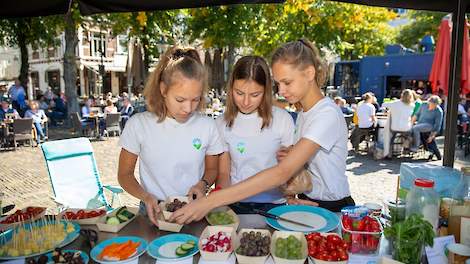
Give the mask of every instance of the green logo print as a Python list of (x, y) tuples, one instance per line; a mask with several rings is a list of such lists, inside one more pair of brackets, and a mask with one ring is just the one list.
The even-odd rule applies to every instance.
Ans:
[(194, 138), (196, 139), (193, 139), (192, 143), (194, 148), (197, 150), (199, 150), (201, 148), (202, 144), (201, 140), (198, 138)]
[(241, 142), (240, 141), (237, 145), (237, 149), (242, 155), (245, 151), (245, 143)]

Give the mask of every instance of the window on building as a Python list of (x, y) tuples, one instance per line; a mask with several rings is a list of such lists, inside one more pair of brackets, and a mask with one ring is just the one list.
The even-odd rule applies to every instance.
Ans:
[(128, 49), (128, 43), (127, 36), (123, 35), (118, 35), (117, 38), (117, 52), (118, 54), (122, 54), (127, 53)]
[(39, 51), (38, 50), (34, 50), (32, 53), (32, 59), (39, 59)]
[(92, 33), (91, 35), (90, 46), (91, 56), (98, 57), (100, 57), (102, 52), (103, 52), (103, 55), (106, 56), (105, 52), (106, 50), (106, 38), (105, 34), (99, 33)]
[(55, 58), (56, 56), (56, 49), (53, 47), (49, 47), (47, 50), (47, 57), (50, 58)]

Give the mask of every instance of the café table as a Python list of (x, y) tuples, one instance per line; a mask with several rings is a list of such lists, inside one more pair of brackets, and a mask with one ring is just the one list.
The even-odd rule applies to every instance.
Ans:
[[(95, 225), (82, 225), (81, 229), (90, 229), (98, 231), (98, 240), (97, 244), (108, 239), (119, 236), (138, 236), (144, 238), (149, 243), (157, 238), (165, 235), (172, 234), (172, 232), (161, 231), (150, 222), (146, 216), (138, 215), (134, 220), (117, 233), (100, 232)], [(240, 219), (239, 231), (242, 228), (253, 228), (253, 223), (256, 223), (256, 228), (263, 228), (274, 232), (274, 229), (266, 225), (262, 226), (259, 225), (259, 219), (264, 219), (257, 215), (243, 215)], [(202, 220), (184, 226), (180, 232), (190, 234), (199, 237), (204, 229), (208, 224), (206, 220)], [(80, 237), (72, 243), (64, 247), (67, 249), (80, 249), (89, 254), (91, 250), (84, 237), (81, 234)], [(139, 257), (139, 263), (144, 264), (151, 263), (153, 264), (157, 261), (146, 253)], [(382, 236), (380, 247), (379, 255), (385, 255), (388, 247), (388, 241)], [(355, 257), (350, 257), (350, 263), (367, 263), (366, 258), (359, 258), (360, 256)], [(199, 262), (200, 254), (196, 254), (193, 259), (193, 263), (195, 264)], [(372, 256), (368, 259), (377, 259), (377, 256)], [(90, 263), (95, 263), (91, 260), (90, 258)], [(337, 229), (336, 231), (340, 233)]]
[(99, 126), (100, 120), (104, 118), (104, 114), (100, 113), (96, 113), (98, 114), (91, 114), (87, 117), (86, 117), (89, 121), (94, 123), (95, 131), (95, 136), (98, 137), (100, 136)]

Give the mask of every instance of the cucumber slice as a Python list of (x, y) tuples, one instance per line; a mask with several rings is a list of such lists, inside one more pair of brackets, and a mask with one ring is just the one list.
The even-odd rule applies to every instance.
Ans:
[(135, 215), (129, 211), (128, 210), (124, 210), (119, 214), (126, 217), (129, 219), (133, 218)]
[(127, 208), (128, 207), (124, 206), (122, 207), (117, 211), (115, 215), (117, 216), (118, 215), (123, 214), (121, 213), (127, 210)]
[(188, 251), (192, 250), (195, 246), (195, 245), (188, 243), (184, 243), (186, 244), (183, 244), (179, 247), (182, 247), (180, 248), (186, 251)]
[(116, 217), (108, 217), (106, 221), (107, 224), (112, 225), (119, 225), (121, 223), (120, 220)]
[(188, 254), (188, 251), (185, 250), (180, 247), (178, 247), (175, 252), (177, 256), (184, 256)]
[(121, 223), (125, 222), (129, 220), (126, 216), (120, 214), (116, 215), (116, 216)]
[(189, 244), (196, 245), (196, 241), (192, 240), (189, 240), (185, 243)]

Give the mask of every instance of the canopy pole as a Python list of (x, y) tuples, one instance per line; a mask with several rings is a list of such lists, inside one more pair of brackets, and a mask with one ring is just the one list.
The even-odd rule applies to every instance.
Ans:
[(459, 97), (460, 90), (462, 61), (463, 39), (463, 35), (465, 19), (465, 12), (467, 5), (466, 1), (462, 0), (458, 0), (456, 8), (452, 16), (452, 39), (450, 57), (449, 81), (446, 116), (445, 129), (443, 165), (449, 167), (453, 167), (454, 165), (457, 128), (457, 121)]

